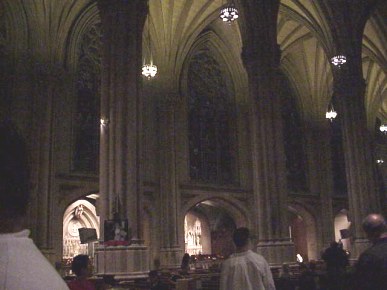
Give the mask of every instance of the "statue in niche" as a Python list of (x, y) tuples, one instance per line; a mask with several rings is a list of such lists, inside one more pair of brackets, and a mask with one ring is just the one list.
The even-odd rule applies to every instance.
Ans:
[(130, 233), (128, 229), (128, 220), (126, 219), (120, 219), (118, 213), (115, 213), (114, 216), (113, 220), (106, 220), (104, 224), (104, 228), (105, 236), (104, 235), (105, 244), (114, 246), (121, 245), (129, 245)]
[(77, 219), (81, 219), (82, 215), (83, 215), (84, 209), (82, 204), (80, 204), (80, 205), (76, 207), (74, 211), (74, 215), (76, 218)]

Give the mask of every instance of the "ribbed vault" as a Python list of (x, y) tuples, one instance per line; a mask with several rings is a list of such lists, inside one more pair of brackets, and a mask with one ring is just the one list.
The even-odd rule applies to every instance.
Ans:
[[(333, 1), (287, 0), (282, 0), (278, 18), (278, 34), (277, 39), (282, 51), (282, 65), (297, 92), (302, 113), (308, 118), (314, 115), (319, 118), (326, 108), (332, 93), (332, 79), (329, 60), (334, 50), (333, 35), (339, 36), (332, 25), (331, 17), (334, 13)], [(1, 18), (0, 42), (12, 50), (17, 60), (21, 54), (33, 54), (36, 61), (74, 65), (79, 44), (83, 34), (99, 21), (96, 1), (88, 0), (4, 0), (1, 4), (4, 17)], [(150, 35), (153, 57), (160, 70), (159, 77), (168, 76), (169, 86), (178, 86), (182, 68), (187, 55), (196, 41), (199, 35), (208, 29), (212, 31), (213, 43), (224, 43), (218, 47), (230, 60), (229, 65), (234, 66), (237, 72), (244, 75), (240, 60), (234, 61), (240, 57), (242, 46), (241, 25), (249, 26), (249, 19), (239, 19), (238, 23), (230, 26), (221, 22), (218, 17), (219, 9), (225, 2), (221, 0), (149, 0), (150, 18), (144, 28), (144, 57), (149, 55), (147, 42), (148, 22), (150, 27)], [(363, 65), (363, 75), (368, 86), (365, 101), (369, 126), (372, 127), (376, 117), (380, 118), (383, 122), (387, 122), (387, 107), (385, 95), (387, 60), (386, 12), (387, 8), (386, 1), (379, 1), (371, 18), (367, 21), (364, 32), (362, 53)], [(364, 1), (349, 9), (368, 9), (374, 1)], [(253, 1), (235, 1), (242, 13)], [(363, 13), (353, 21), (361, 22)], [(26, 46), (30, 49), (22, 51)]]
[(318, 11), (318, 7), (309, 1), (282, 1), (278, 22), (278, 28), (277, 39), (282, 51), (281, 67), (290, 80), (295, 92), (297, 92), (297, 101), (301, 114), (305, 120), (323, 119), (332, 94), (332, 75), (326, 53), (328, 43), (323, 41), (324, 35), (328, 35), (322, 16)]

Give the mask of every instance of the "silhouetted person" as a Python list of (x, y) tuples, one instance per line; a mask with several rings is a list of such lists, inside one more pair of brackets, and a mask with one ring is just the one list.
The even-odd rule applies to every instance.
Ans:
[(67, 285), (54, 268), (42, 254), (29, 237), (30, 231), (25, 228), (25, 223), (26, 213), (30, 196), (29, 170), (26, 146), (24, 141), (18, 133), (14, 126), (7, 122), (2, 121), (0, 124), (0, 289), (17, 290), (68, 289)]
[(190, 255), (187, 253), (186, 252), (183, 256), (181, 264), (180, 274), (185, 275), (187, 275), (190, 268), (189, 265), (190, 267)]
[(343, 250), (339, 243), (335, 242), (332, 242), (329, 248), (326, 249), (323, 254), (322, 257), (326, 264), (327, 270), (327, 275), (326, 279), (327, 283), (327, 289), (334, 290), (342, 290), (344, 286), (345, 281), (344, 280), (345, 278), (346, 268), (349, 264), (347, 253)]
[(290, 272), (290, 268), (288, 264), (285, 263), (282, 265), (281, 272), (279, 277), (276, 282), (275, 280), (276, 289), (279, 290), (295, 290), (295, 284), (293, 281), (292, 276)]
[(385, 218), (379, 214), (370, 214), (363, 220), (363, 227), (368, 239), (372, 242), (372, 246), (361, 254), (355, 266), (355, 268), (353, 288), (359, 290), (383, 290), (387, 289), (387, 227)]
[(316, 290), (317, 288), (317, 276), (314, 270), (315, 269), (310, 269), (307, 265), (302, 263), (300, 266), (300, 274), (301, 272), (299, 279), (299, 290)]
[(221, 269), (220, 286), (220, 290), (275, 290), (272, 274), (268, 264), (264, 257), (250, 250), (250, 234), (247, 228), (242, 227), (235, 230), (233, 234), (233, 241), (236, 247), (236, 252), (230, 256), (227, 260), (223, 262)]
[(77, 276), (75, 280), (69, 282), (69, 286), (70, 290), (95, 290), (95, 288), (94, 283), (87, 279), (91, 276), (91, 266), (89, 258), (87, 255), (78, 255), (74, 257), (71, 265), (71, 269), (76, 276)]
[(150, 271), (148, 275), (149, 275), (150, 286), (150, 290), (167, 290), (169, 289), (168, 285), (163, 284), (160, 278), (160, 275), (158, 271), (154, 270)]

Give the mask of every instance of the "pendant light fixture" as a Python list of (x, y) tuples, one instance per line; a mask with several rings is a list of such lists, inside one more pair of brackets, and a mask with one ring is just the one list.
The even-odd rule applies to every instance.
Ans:
[(337, 112), (335, 111), (332, 103), (331, 102), (328, 108), (328, 111), (326, 113), (326, 118), (330, 120), (330, 122), (332, 122), (334, 118), (335, 119), (337, 116)]
[(142, 69), (142, 75), (146, 77), (149, 80), (155, 77), (157, 73), (157, 66), (153, 64), (152, 50), (151, 47), (150, 28), (150, 11), (149, 4), (148, 2), (148, 6), (147, 33), (147, 40), (149, 56), (149, 62), (146, 61), (145, 57), (144, 57)]
[(236, 20), (239, 16), (239, 14), (238, 10), (235, 6), (234, 2), (232, 0), (220, 9), (220, 17), (222, 20), (223, 21), (229, 24), (230, 24)]

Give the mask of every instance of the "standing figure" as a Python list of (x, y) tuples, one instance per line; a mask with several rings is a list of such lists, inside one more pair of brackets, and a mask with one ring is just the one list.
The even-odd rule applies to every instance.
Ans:
[(190, 255), (187, 253), (186, 252), (183, 256), (181, 264), (181, 268), (179, 273), (183, 275), (188, 275), (188, 274), (190, 267)]
[(157, 270), (153, 270), (149, 272), (149, 274), (150, 290), (167, 290), (169, 289), (168, 285), (163, 284), (161, 281), (159, 272)]
[(79, 256), (75, 256), (72, 262), (71, 268), (73, 272), (77, 277), (76, 279), (68, 283), (70, 290), (95, 290), (95, 286), (94, 285), (88, 278), (91, 274), (91, 266), (89, 258), (87, 255), (77, 255)]
[(2, 121), (0, 124), (0, 289), (19, 290), (64, 289), (68, 289), (67, 285), (49, 262), (42, 254), (29, 237), (30, 231), (25, 226), (26, 214), (30, 196), (30, 188), (27, 152), (24, 140), (20, 136), (14, 126), (7, 122)]
[(264, 257), (250, 250), (250, 234), (247, 228), (242, 227), (235, 230), (233, 234), (233, 241), (236, 247), (236, 252), (229, 257), (222, 265), (221, 269), (220, 286), (220, 290), (275, 290), (275, 286), (270, 268)]
[(293, 282), (293, 278), (291, 273), (289, 264), (285, 263), (282, 265), (281, 272), (279, 277), (275, 282), (275, 283), (277, 290), (295, 290), (295, 283)]
[(354, 280), (353, 289), (362, 290), (383, 290), (387, 289), (387, 227), (385, 218), (382, 215), (373, 213), (367, 216), (363, 222), (363, 229), (367, 235), (367, 238), (372, 242), (372, 246), (361, 254), (355, 266)]
[(326, 281), (328, 285), (328, 289), (333, 290), (342, 290), (344, 286), (345, 282), (345, 278), (346, 268), (349, 264), (347, 253), (343, 250), (339, 243), (333, 241), (330, 246), (324, 252), (321, 258), (325, 261), (327, 269), (327, 274)]

